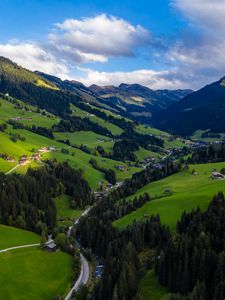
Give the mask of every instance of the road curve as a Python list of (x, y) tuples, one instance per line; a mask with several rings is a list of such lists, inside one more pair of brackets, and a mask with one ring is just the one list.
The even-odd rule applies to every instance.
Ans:
[(73, 287), (70, 291), (65, 298), (65, 300), (70, 300), (74, 292), (77, 292), (80, 287), (86, 284), (87, 284), (89, 276), (89, 268), (88, 263), (84, 256), (80, 253), (81, 267), (81, 269), (79, 277), (76, 281)]
[[(80, 253), (81, 269), (79, 277), (76, 281), (71, 289), (65, 298), (65, 300), (70, 300), (72, 296), (73, 293), (78, 291), (79, 288), (84, 285), (87, 284), (89, 277), (89, 266), (87, 261), (85, 257)], [(86, 216), (89, 212), (91, 208), (92, 207), (88, 207), (82, 214), (81, 217)], [(69, 227), (67, 234), (68, 238), (71, 235), (72, 227), (73, 226)], [(79, 218), (75, 221), (74, 225), (77, 225), (79, 222), (80, 218)]]
[(17, 246), (8, 248), (0, 250), (0, 254), (1, 253), (9, 251), (16, 249), (24, 248), (31, 247), (40, 246), (40, 243), (36, 243), (38, 244), (32, 244)]

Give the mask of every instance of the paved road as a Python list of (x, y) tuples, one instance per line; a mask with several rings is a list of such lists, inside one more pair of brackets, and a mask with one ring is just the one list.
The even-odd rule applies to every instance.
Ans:
[[(82, 286), (87, 284), (89, 277), (89, 266), (87, 261), (85, 257), (80, 253), (81, 269), (79, 277), (76, 281), (71, 289), (65, 298), (65, 300), (70, 300), (73, 293), (77, 291)], [(92, 207), (88, 207), (82, 214), (81, 217), (84, 216), (86, 216), (89, 212), (91, 208)], [(69, 236), (71, 235), (72, 226), (68, 229), (67, 236)], [(79, 222), (80, 218), (79, 218), (75, 221), (74, 225), (77, 225)]]
[(0, 254), (1, 253), (9, 251), (16, 249), (24, 248), (31, 247), (39, 246), (41, 244), (39, 243), (35, 244), (31, 244), (18, 246), (13, 247), (4, 249), (2, 250), (0, 250)]
[(75, 283), (73, 287), (65, 298), (65, 300), (70, 300), (74, 292), (78, 291), (79, 288), (83, 285), (87, 284), (89, 277), (89, 268), (88, 263), (84, 256), (80, 253), (81, 267), (81, 271), (79, 277)]

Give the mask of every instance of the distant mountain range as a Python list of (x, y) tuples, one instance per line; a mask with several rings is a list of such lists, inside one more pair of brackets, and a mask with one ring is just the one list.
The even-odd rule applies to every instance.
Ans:
[(224, 120), (225, 110), (225, 77), (216, 82), (208, 85), (198, 91), (194, 92), (190, 90), (152, 90), (147, 87), (137, 84), (127, 84), (123, 83), (118, 86), (104, 86), (92, 85), (88, 87), (77, 81), (62, 80), (53, 76), (39, 72), (31, 72), (19, 66), (8, 59), (0, 56), (0, 92), (4, 93), (8, 93), (13, 96), (48, 110), (53, 113), (61, 115), (68, 113), (70, 109), (70, 103), (74, 103), (78, 101), (90, 103), (96, 106), (113, 112), (119, 115), (154, 126), (165, 131), (169, 131), (184, 136), (191, 136), (197, 129), (206, 130), (216, 133), (225, 132), (225, 124)]
[(149, 124), (153, 114), (165, 109), (173, 103), (179, 101), (179, 100), (192, 92), (192, 90), (157, 90), (155, 91), (139, 84), (127, 84), (123, 83), (118, 86), (104, 86), (92, 85), (88, 87), (77, 81), (69, 81), (67, 80), (63, 81), (58, 78), (42, 73), (36, 72), (62, 89), (65, 89), (77, 93), (87, 101), (98, 103), (99, 105), (103, 105), (107, 108), (121, 115), (129, 117), (137, 121), (141, 121)]
[(166, 109), (161, 111), (155, 114), (153, 118), (152, 123), (156, 126), (161, 129), (172, 131), (176, 133), (181, 135), (188, 136), (192, 135), (196, 130), (200, 129), (205, 130), (209, 130), (215, 133), (225, 132), (225, 123), (224, 119), (225, 113), (225, 77), (218, 81), (208, 85), (199, 90), (188, 95), (178, 102), (174, 103)]

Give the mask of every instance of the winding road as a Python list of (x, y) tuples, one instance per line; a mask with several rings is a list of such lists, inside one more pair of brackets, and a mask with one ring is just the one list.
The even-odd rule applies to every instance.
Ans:
[[(77, 292), (80, 287), (87, 284), (89, 277), (89, 266), (87, 261), (85, 257), (80, 253), (81, 269), (80, 274), (78, 278), (69, 292), (65, 298), (65, 300), (70, 300), (74, 292)], [(91, 208), (92, 207), (88, 207), (82, 214), (81, 217), (84, 216), (86, 216), (89, 212)], [(73, 226), (69, 227), (67, 234), (67, 236), (69, 236), (71, 235), (72, 227)], [(79, 218), (75, 221), (74, 225), (77, 225), (79, 222), (80, 218)]]
[(70, 300), (74, 292), (78, 291), (79, 288), (83, 285), (87, 284), (89, 277), (89, 268), (88, 263), (84, 256), (80, 253), (81, 267), (81, 269), (79, 277), (76, 281), (74, 285), (70, 291), (65, 298), (65, 300)]

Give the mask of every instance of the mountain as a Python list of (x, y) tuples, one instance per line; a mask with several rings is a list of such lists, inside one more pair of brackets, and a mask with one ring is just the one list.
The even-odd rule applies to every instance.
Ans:
[(225, 77), (218, 81), (208, 85), (199, 90), (188, 95), (178, 102), (173, 104), (165, 110), (158, 113), (154, 115), (153, 120), (153, 125), (154, 125), (161, 129), (172, 131), (176, 133), (181, 135), (188, 136), (192, 135), (195, 131), (199, 129), (204, 130), (210, 130), (215, 133), (225, 132), (225, 124), (224, 120), (225, 110)]
[(45, 109), (52, 113), (54, 113), (58, 115), (62, 115), (69, 112), (70, 107), (69, 106), (69, 101), (77, 101), (78, 99), (77, 95), (70, 95), (60, 90), (55, 82), (51, 81), (51, 82), (46, 78), (42, 77), (38, 74), (25, 69), (19, 66), (15, 63), (8, 59), (0, 56), (0, 89), (1, 93), (6, 93), (16, 98), (21, 99), (30, 104), (39, 106), (40, 108)]
[(96, 85), (92, 85), (88, 88), (100, 97), (104, 103), (114, 107), (116, 109), (122, 110), (133, 117), (136, 120), (145, 122), (149, 122), (153, 114), (166, 108), (173, 103), (179, 100), (193, 91), (189, 90), (157, 90), (155, 91), (148, 88), (139, 84), (129, 84), (121, 83), (118, 87), (112, 86), (105, 86), (101, 87)]
[(48, 80), (61, 89), (75, 93), (80, 96), (86, 101), (107, 109), (125, 117), (131, 118), (136, 121), (140, 121), (145, 123), (149, 123), (152, 117), (152, 114), (165, 109), (170, 105), (192, 92), (191, 90), (157, 90), (155, 91), (139, 84), (128, 84), (122, 83), (117, 87), (112, 85), (106, 86), (99, 86), (94, 84), (89, 87), (87, 87), (81, 83), (76, 81), (62, 80), (53, 76), (39, 72), (35, 73)]

